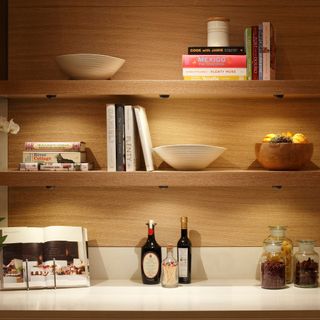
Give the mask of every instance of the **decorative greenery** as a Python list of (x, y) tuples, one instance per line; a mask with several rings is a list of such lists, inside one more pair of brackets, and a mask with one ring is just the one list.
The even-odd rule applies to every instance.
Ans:
[[(7, 236), (0, 236), (0, 248), (4, 247), (3, 246), (4, 241), (6, 240)], [(0, 217), (0, 222), (4, 220), (6, 218)]]

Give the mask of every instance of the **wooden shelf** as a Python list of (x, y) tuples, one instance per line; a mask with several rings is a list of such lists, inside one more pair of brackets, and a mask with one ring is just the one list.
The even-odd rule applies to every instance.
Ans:
[(281, 98), (311, 98), (320, 97), (320, 80), (285, 80), (263, 81), (194, 81), (172, 80), (40, 80), (12, 81), (0, 81), (0, 96), (10, 98), (50, 98), (54, 97), (71, 98), (99, 98), (116, 95), (121, 96), (131, 96), (157, 98), (157, 97), (190, 98)]
[(143, 171), (137, 172), (114, 172), (100, 171), (78, 172), (44, 172), (4, 171), (0, 172), (0, 185), (12, 187), (46, 187), (50, 186), (65, 187), (161, 187), (250, 187), (277, 187), (281, 186), (286, 187), (318, 187), (320, 184), (320, 170), (296, 171), (276, 171), (254, 170), (212, 170), (210, 171), (161, 171), (147, 172)]

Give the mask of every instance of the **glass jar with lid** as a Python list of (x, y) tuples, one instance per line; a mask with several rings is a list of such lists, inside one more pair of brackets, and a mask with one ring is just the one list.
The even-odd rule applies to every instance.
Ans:
[(299, 247), (298, 251), (294, 256), (295, 274), (294, 281), (294, 285), (298, 287), (311, 288), (318, 287), (319, 258), (319, 256), (314, 249), (315, 241), (311, 240), (298, 240)]
[(261, 278), (261, 287), (267, 289), (280, 289), (286, 287), (285, 274), (286, 270), (285, 269), (285, 258), (282, 252), (282, 242), (269, 239), (264, 241), (264, 251), (261, 256), (260, 262)]
[(178, 267), (177, 260), (174, 258), (173, 253), (173, 245), (169, 244), (167, 246), (167, 254), (166, 258), (162, 261), (162, 266), (161, 283), (163, 287), (168, 288), (173, 288), (178, 286)]
[(281, 241), (282, 245), (281, 249), (283, 254), (285, 258), (286, 278), (286, 283), (290, 283), (292, 282), (293, 272), (293, 245), (292, 241), (288, 238), (286, 237), (286, 233), (287, 227), (285, 226), (275, 225), (277, 226), (269, 226), (270, 234), (266, 240), (268, 240)]

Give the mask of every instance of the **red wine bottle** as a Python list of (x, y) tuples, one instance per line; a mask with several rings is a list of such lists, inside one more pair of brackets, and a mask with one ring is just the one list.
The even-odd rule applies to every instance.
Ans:
[(142, 248), (141, 257), (141, 267), (142, 279), (144, 284), (157, 284), (160, 282), (161, 270), (161, 260), (162, 262), (161, 253), (161, 248), (158, 244), (155, 239), (154, 229), (156, 224), (153, 220), (148, 220), (150, 221), (146, 224), (148, 227), (148, 238), (145, 244)]
[(186, 217), (181, 217), (181, 236), (177, 244), (177, 248), (179, 272), (179, 283), (186, 284), (191, 282), (191, 247), (192, 247), (190, 239), (188, 237), (188, 218)]

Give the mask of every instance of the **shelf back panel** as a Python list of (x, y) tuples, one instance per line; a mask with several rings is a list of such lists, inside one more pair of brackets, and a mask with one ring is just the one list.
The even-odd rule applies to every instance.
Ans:
[(62, 1), (36, 0), (23, 1), (19, 0), (11, 0), (9, 6), (9, 79), (63, 79), (67, 78), (59, 69), (54, 59), (57, 55), (73, 53), (97, 53), (121, 57), (127, 61), (113, 79), (181, 79), (181, 55), (187, 53), (188, 46), (205, 46), (207, 41), (207, 19), (211, 16), (225, 16), (230, 18), (230, 44), (236, 46), (243, 46), (244, 27), (256, 25), (264, 21), (271, 21), (276, 29), (277, 53), (277, 79), (320, 79), (320, 62), (316, 53), (320, 50), (320, 26), (318, 20), (309, 18), (320, 16), (320, 3), (315, 1), (303, 2), (287, 0), (283, 1), (208, 1), (179, 1), (80, 1), (66, 0)]

